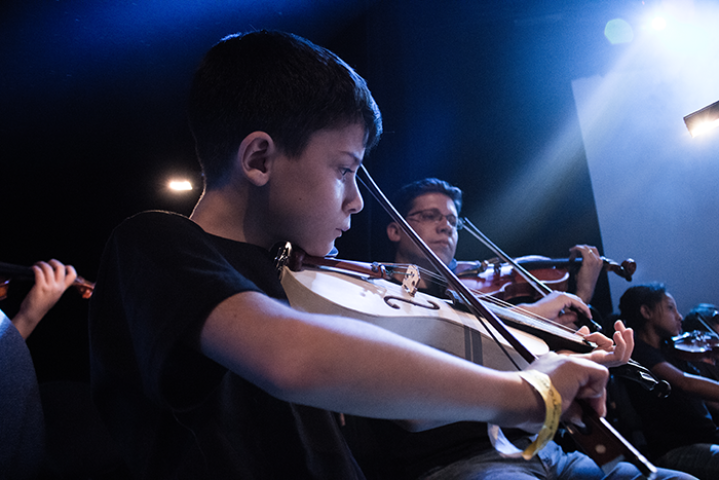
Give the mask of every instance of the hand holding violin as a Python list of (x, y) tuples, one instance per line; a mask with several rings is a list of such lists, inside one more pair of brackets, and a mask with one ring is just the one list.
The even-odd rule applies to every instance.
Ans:
[(552, 320), (562, 325), (577, 328), (573, 326), (577, 319), (576, 311), (580, 312), (591, 319), (591, 312), (589, 308), (580, 298), (575, 295), (563, 292), (553, 291), (536, 302), (529, 304), (519, 304), (517, 308), (546, 319)]
[(590, 303), (594, 294), (598, 278), (604, 268), (604, 262), (597, 248), (589, 245), (576, 245), (570, 249), (570, 260), (574, 260), (580, 256), (582, 260), (581, 267), (577, 273), (576, 280), (576, 295), (586, 303)]
[(53, 259), (48, 262), (39, 262), (31, 267), (35, 275), (35, 283), (23, 301), (18, 312), (11, 321), (25, 340), (30, 335), (39, 322), (55, 304), (60, 298), (66, 289), (72, 285), (78, 276), (73, 266), (63, 264), (57, 260)]

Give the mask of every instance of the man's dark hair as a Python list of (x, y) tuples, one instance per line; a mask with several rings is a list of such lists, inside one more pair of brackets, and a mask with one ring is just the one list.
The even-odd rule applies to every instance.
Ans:
[(620, 317), (625, 323), (629, 327), (636, 329), (643, 329), (647, 321), (641, 312), (641, 306), (645, 305), (652, 310), (656, 305), (662, 301), (666, 294), (666, 286), (662, 283), (650, 283), (648, 284), (634, 286), (627, 289), (620, 299), (619, 305)]
[(405, 217), (409, 214), (414, 200), (419, 196), (430, 193), (440, 193), (449, 197), (454, 202), (458, 216), (461, 212), (463, 191), (457, 187), (453, 186), (447, 182), (436, 178), (426, 178), (406, 185), (399, 189), (393, 197), (393, 204), (402, 216)]
[(378, 140), (382, 130), (381, 114), (364, 80), (350, 67), (332, 52), (298, 36), (282, 32), (264, 30), (228, 36), (212, 47), (202, 61), (193, 79), (188, 109), (190, 124), (195, 140), (197, 153), (208, 188), (221, 186), (225, 181), (242, 139), (254, 131), (262, 131), (270, 135), (283, 153), (294, 158), (301, 155), (314, 132), (327, 128), (341, 128), (356, 123), (364, 124), (366, 132), (366, 149), (372, 148)]

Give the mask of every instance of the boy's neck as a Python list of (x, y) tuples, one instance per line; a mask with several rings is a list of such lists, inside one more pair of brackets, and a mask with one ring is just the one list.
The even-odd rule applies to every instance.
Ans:
[(250, 243), (245, 228), (245, 207), (246, 203), (238, 194), (228, 195), (224, 190), (211, 190), (204, 192), (189, 218), (196, 223), (205, 231), (210, 234), (236, 241)]

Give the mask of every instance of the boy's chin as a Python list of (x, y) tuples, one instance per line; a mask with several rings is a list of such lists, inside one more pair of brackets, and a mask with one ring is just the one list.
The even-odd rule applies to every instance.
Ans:
[(308, 247), (303, 249), (306, 254), (317, 257), (335, 256), (339, 253), (337, 249), (334, 245), (334, 242), (332, 242), (328, 245), (323, 246), (319, 245), (308, 245)]

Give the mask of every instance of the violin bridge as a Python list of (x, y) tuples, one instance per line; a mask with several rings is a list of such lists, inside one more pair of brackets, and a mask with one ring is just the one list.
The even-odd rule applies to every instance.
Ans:
[(415, 265), (409, 265), (405, 274), (402, 284), (403, 289), (413, 297), (417, 292), (420, 279), (420, 275), (419, 268)]

